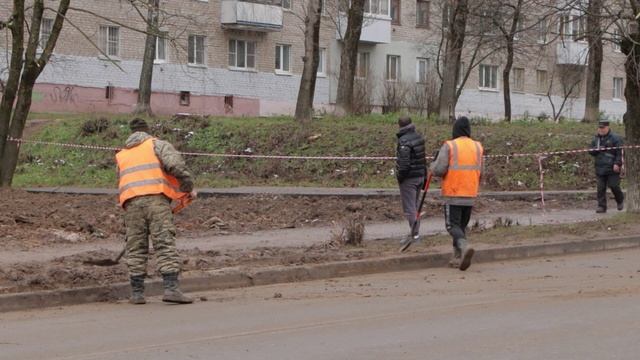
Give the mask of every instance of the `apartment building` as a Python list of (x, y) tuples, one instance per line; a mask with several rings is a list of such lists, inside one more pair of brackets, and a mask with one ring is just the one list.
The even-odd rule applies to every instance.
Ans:
[[(160, 28), (166, 37), (158, 38), (153, 78), (152, 109), (159, 114), (189, 113), (236, 116), (263, 116), (293, 114), (302, 70), (304, 15), (305, 5), (302, 0), (163, 0), (161, 4)], [(71, 10), (52, 60), (40, 77), (33, 96), (33, 110), (38, 111), (112, 112), (129, 113), (135, 107), (145, 39), (143, 32), (145, 25), (139, 12), (128, 3), (116, 0), (85, 0), (74, 4), (82, 10)], [(385, 92), (392, 86), (417, 87), (439, 81), (435, 67), (441, 34), (439, 1), (411, 0), (367, 0), (365, 7), (366, 14), (359, 48), (357, 78), (360, 83), (365, 83), (373, 111), (382, 111), (386, 104)], [(550, 23), (538, 33), (532, 29), (530, 37), (549, 36), (559, 27), (563, 35), (561, 39), (550, 42), (541, 41), (534, 60), (530, 56), (518, 55), (512, 73), (512, 100), (514, 116), (553, 114), (550, 100), (558, 104), (564, 99), (557, 76), (569, 68), (584, 73), (587, 46), (578, 35), (584, 19), (578, 14), (567, 14), (568, 19), (559, 18), (557, 24)], [(346, 28), (346, 18), (334, 0), (324, 0), (320, 41), (321, 57), (314, 102), (316, 109), (331, 111), (337, 91), (342, 36)], [(499, 118), (503, 115), (502, 70), (504, 56), (499, 51), (471, 70), (456, 111), (474, 116)], [(613, 118), (621, 118), (625, 108), (622, 92), (624, 84), (624, 57), (615, 45), (606, 44), (602, 78), (601, 109)], [(567, 100), (562, 116), (580, 119), (584, 108), (584, 81)], [(40, 35), (42, 42), (48, 38), (55, 14), (47, 12)], [(11, 2), (4, 0), (0, 2), (0, 16), (7, 17), (11, 10)], [(7, 56), (1, 56), (0, 62), (5, 68)], [(4, 37), (0, 41), (4, 49), (8, 48)]]

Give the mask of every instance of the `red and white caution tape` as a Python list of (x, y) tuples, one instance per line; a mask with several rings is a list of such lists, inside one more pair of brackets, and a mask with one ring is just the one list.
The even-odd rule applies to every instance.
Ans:
[[(181, 152), (182, 155), (189, 156), (201, 156), (231, 158), (260, 159), (297, 160), (315, 160), (360, 161), (382, 161), (395, 160), (395, 157), (387, 156), (307, 156), (285, 155), (236, 154), (218, 153), (188, 152)], [(110, 151), (117, 152), (123, 148), (104, 146), (40, 141), (36, 140), (19, 139), (8, 137), (8, 141), (20, 144), (24, 143), (29, 144), (64, 147), (79, 149), (83, 149), (103, 151)], [(583, 149), (552, 151), (531, 153), (518, 153), (508, 154), (485, 155), (484, 158), (506, 158), (508, 162), (510, 158), (519, 157), (548, 157), (556, 155), (585, 153), (594, 149)], [(626, 146), (602, 148), (598, 149), (599, 151), (620, 149), (639, 149), (640, 145), (624, 145)], [(428, 155), (427, 159), (434, 159)]]

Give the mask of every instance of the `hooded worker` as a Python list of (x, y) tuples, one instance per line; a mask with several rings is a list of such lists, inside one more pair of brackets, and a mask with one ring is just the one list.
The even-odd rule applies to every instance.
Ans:
[(125, 148), (116, 154), (119, 183), (119, 201), (125, 212), (127, 266), (129, 271), (132, 294), (130, 300), (131, 304), (145, 304), (144, 287), (149, 250), (149, 242), (151, 238), (156, 254), (158, 271), (162, 274), (164, 289), (163, 301), (174, 303), (193, 303), (192, 299), (182, 294), (179, 288), (178, 275), (180, 271), (180, 262), (175, 243), (176, 228), (173, 222), (172, 202), (184, 203), (196, 195), (193, 189), (193, 178), (182, 157), (170, 143), (155, 138), (149, 135), (149, 127), (143, 119), (135, 118), (129, 123), (132, 133), (126, 141)]
[(453, 240), (453, 256), (449, 264), (463, 271), (470, 266), (475, 251), (468, 243), (466, 231), (471, 215), (474, 201), (478, 194), (483, 164), (483, 148), (480, 142), (474, 141), (471, 137), (471, 128), (469, 118), (462, 116), (457, 119), (453, 126), (452, 139), (442, 145), (435, 160), (431, 165), (430, 170), (434, 176), (442, 178), (441, 192), (445, 203), (444, 208), (446, 228)]

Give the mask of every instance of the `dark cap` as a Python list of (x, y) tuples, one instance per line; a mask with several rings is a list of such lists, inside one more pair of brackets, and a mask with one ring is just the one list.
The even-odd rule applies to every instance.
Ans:
[(134, 119), (130, 121), (129, 126), (132, 132), (140, 131), (144, 132), (148, 132), (149, 131), (149, 127), (145, 120), (144, 120), (140, 118), (134, 118)]
[(610, 121), (606, 120), (600, 120), (598, 123), (598, 127), (605, 127), (610, 125)]
[(401, 128), (406, 126), (412, 123), (411, 117), (404, 115), (400, 117), (399, 116), (398, 123), (399, 127)]

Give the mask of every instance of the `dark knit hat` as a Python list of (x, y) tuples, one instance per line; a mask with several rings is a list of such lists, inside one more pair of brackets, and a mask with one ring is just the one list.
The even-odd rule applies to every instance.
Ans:
[(607, 120), (600, 120), (598, 123), (598, 127), (605, 127), (610, 125), (610, 122)]
[(134, 118), (134, 119), (130, 121), (129, 126), (132, 132), (140, 131), (144, 132), (148, 132), (149, 131), (149, 127), (146, 121), (140, 118)]

